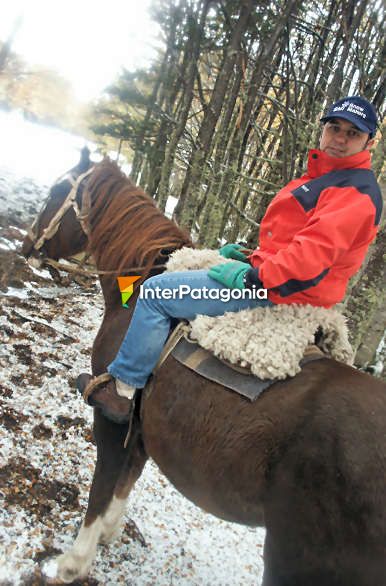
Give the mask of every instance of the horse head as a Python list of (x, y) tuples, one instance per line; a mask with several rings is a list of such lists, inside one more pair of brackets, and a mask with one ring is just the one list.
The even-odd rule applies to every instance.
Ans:
[(48, 259), (58, 260), (60, 258), (68, 258), (84, 250), (87, 245), (87, 234), (84, 219), (86, 211), (83, 194), (85, 181), (95, 165), (90, 161), (90, 150), (85, 146), (81, 151), (80, 162), (58, 179), (51, 188), (47, 199), (24, 239), (21, 251), (30, 264), (37, 268), (46, 265)]
[(106, 158), (100, 163), (92, 165), (88, 157), (83, 154), (80, 163), (55, 183), (41, 212), (33, 224), (24, 240), (22, 252), (32, 265), (36, 267), (47, 265), (52, 273), (52, 267), (59, 258), (67, 259), (85, 250), (93, 257), (98, 271), (109, 274), (117, 273), (130, 267), (142, 268), (143, 278), (172, 251), (185, 246), (193, 246), (190, 237), (160, 211), (154, 200), (135, 185), (130, 180), (119, 168), (117, 164)]

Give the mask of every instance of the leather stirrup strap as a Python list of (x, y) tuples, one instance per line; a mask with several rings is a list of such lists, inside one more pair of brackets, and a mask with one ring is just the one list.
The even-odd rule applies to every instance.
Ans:
[(166, 342), (159, 359), (156, 365), (153, 370), (154, 375), (160, 368), (174, 348), (180, 339), (181, 337), (185, 337), (189, 342), (188, 335), (191, 329), (189, 324), (182, 320), (176, 327), (170, 335)]
[(92, 379), (86, 387), (83, 393), (83, 397), (84, 401), (88, 404), (88, 399), (93, 392), (97, 386), (106, 382), (107, 382), (113, 378), (111, 374), (107, 373), (104, 373)]

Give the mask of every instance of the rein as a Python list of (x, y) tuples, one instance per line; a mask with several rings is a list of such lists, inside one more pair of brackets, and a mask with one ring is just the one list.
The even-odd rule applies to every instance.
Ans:
[[(120, 269), (121, 270), (104, 270), (98, 271), (92, 268), (87, 268), (81, 269), (75, 261), (64, 264), (61, 263), (52, 259), (45, 259), (43, 264), (49, 265), (58, 270), (62, 270), (66, 272), (79, 274), (86, 275), (100, 275), (117, 274), (121, 273), (137, 271), (146, 268), (146, 265), (139, 266)], [(167, 264), (156, 264), (151, 266), (152, 269), (157, 268), (165, 268)], [(82, 266), (81, 262), (79, 266)]]

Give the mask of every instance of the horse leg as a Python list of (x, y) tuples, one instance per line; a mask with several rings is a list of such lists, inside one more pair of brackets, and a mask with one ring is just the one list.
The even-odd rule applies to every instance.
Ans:
[(119, 536), (121, 529), (120, 522), (123, 516), (127, 498), (131, 491), (135, 483), (140, 476), (144, 466), (148, 457), (144, 450), (139, 423), (136, 423), (133, 427), (128, 446), (128, 456), (125, 461), (115, 487), (113, 497), (103, 517), (103, 530), (99, 542), (105, 544), (109, 543)]
[(127, 496), (141, 473), (147, 458), (142, 443), (138, 419), (134, 421), (131, 436), (127, 448), (123, 447), (125, 437), (127, 430), (126, 426), (116, 425), (105, 418), (95, 409), (94, 432), (97, 443), (97, 461), (90, 493), (88, 506), (85, 518), (75, 542), (69, 550), (45, 566), (43, 572), (50, 578), (68, 583), (87, 575), (95, 557), (98, 543), (108, 541), (117, 534), (116, 529), (123, 514)]

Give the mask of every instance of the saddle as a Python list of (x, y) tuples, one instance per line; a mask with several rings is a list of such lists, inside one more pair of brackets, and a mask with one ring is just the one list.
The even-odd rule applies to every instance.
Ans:
[[(262, 379), (253, 374), (250, 368), (231, 363), (224, 359), (216, 356), (210, 351), (204, 348), (191, 338), (191, 326), (185, 322), (180, 322), (168, 338), (159, 361), (154, 370), (154, 375), (170, 355), (183, 365), (205, 378), (221, 385), (237, 393), (253, 402), (267, 389), (280, 379)], [(325, 354), (315, 345), (308, 346), (300, 363), (300, 368), (309, 362), (326, 358)]]
[[(294, 304), (280, 304), (270, 307), (260, 307), (233, 312), (228, 312), (216, 317), (198, 315), (188, 324), (180, 325), (169, 338), (159, 364), (171, 353), (174, 358), (200, 375), (231, 389), (254, 401), (266, 389), (279, 380), (285, 380), (296, 375), (307, 362), (328, 357), (347, 364), (353, 364), (354, 353), (349, 340), (347, 325), (344, 317), (337, 309)], [(185, 270), (207, 269), (219, 263), (228, 262), (217, 251), (183, 248), (174, 252), (169, 258), (166, 270), (170, 272)]]

